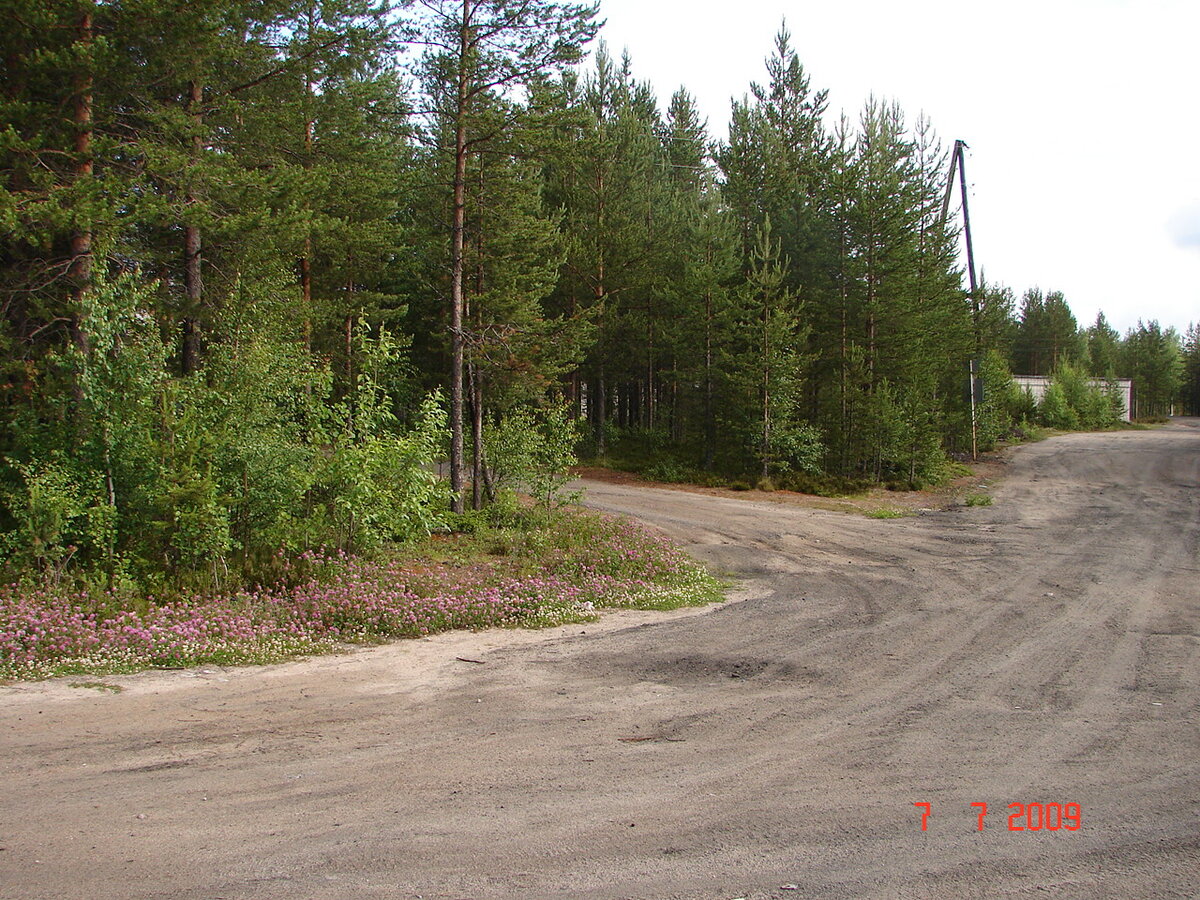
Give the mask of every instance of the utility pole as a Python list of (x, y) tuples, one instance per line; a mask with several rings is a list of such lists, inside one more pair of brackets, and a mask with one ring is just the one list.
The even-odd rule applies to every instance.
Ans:
[(965, 150), (968, 146), (962, 139), (955, 141), (942, 209), (942, 222), (945, 223), (954, 182), (956, 170), (958, 175), (966, 245), (973, 329), (975, 342), (974, 355), (969, 364), (969, 388), (971, 408), (972, 446), (972, 460), (977, 459), (977, 385), (979, 358), (983, 349), (980, 330), (980, 309), (969, 214), (968, 196), (965, 172)]

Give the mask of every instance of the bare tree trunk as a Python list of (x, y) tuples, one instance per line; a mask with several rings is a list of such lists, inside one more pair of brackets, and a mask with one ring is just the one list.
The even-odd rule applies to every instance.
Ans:
[(455, 134), (455, 160), (451, 238), (451, 388), (450, 418), (451, 432), (450, 465), (451, 473), (452, 511), (462, 514), (464, 507), (464, 394), (463, 267), (466, 169), (467, 155), (466, 117), (468, 101), (467, 67), (469, 55), (470, 0), (463, 0), (458, 63)]
[[(183, 375), (194, 373), (199, 365), (199, 346), (200, 332), (197, 319), (203, 299), (202, 254), (202, 242), (200, 228), (193, 220), (184, 225), (184, 267), (186, 306), (182, 326), (182, 344), (181, 363)], [(192, 138), (193, 166), (198, 162), (203, 148), (201, 129), (203, 121), (203, 86), (197, 79), (189, 82), (188, 112), (194, 129)], [(199, 203), (193, 186), (189, 185), (184, 205), (191, 210)]]
[[(483, 377), (474, 358), (475, 352), (467, 355), (467, 367), (471, 397), (472, 425), (472, 508), (479, 511), (483, 506), (483, 423), (484, 417), (483, 394)], [(474, 319), (478, 335), (483, 333), (483, 310), (479, 299), (483, 296), (485, 284), (484, 245), (484, 231), (482, 219), (482, 210), (486, 208), (484, 159), (481, 153), (478, 158), (478, 184), (477, 207), (480, 211), (480, 219), (475, 236)], [(464, 311), (466, 320), (471, 318), (472, 310), (468, 304)]]
[[(706, 471), (712, 471), (715, 460), (715, 444), (716, 440), (715, 427), (713, 364), (713, 299), (711, 289), (705, 293), (705, 393), (704, 416), (704, 467)], [(711, 250), (709, 257), (711, 263)]]
[(678, 444), (682, 441), (684, 432), (683, 419), (679, 406), (679, 381), (678, 360), (674, 353), (672, 357), (669, 415), (669, 431), (673, 443)]
[[(306, 351), (311, 351), (312, 337), (312, 285), (311, 262), (313, 247), (311, 234), (305, 234), (303, 248), (303, 255), (298, 262), (298, 267), (302, 294), (303, 338)], [(311, 60), (306, 64), (305, 83), (304, 133), (303, 139), (304, 153), (303, 165), (306, 171), (311, 168), (315, 124), (312, 116), (311, 107), (314, 86)], [(310, 4), (307, 11), (307, 36), (310, 40), (316, 27), (314, 6)]]
[(472, 466), (472, 509), (479, 510), (483, 505), (483, 394), (481, 378), (475, 365), (467, 364), (471, 394), (472, 432), (473, 443)]
[(312, 281), (310, 260), (312, 251), (312, 244), (311, 237), (306, 236), (304, 240), (304, 256), (300, 259), (298, 264), (302, 297), (303, 322), (302, 327), (303, 340), (306, 351), (311, 351), (312, 343)]
[[(600, 355), (596, 402), (596, 437), (597, 455), (603, 457), (607, 451), (606, 425), (608, 412), (607, 407), (607, 387), (605, 377), (603, 337), (603, 325), (601, 324), (599, 345)], [(606, 207), (604, 197), (605, 182), (603, 172), (598, 169), (596, 175), (596, 234), (603, 234)], [(594, 287), (594, 298), (597, 306), (603, 303), (605, 298), (605, 281), (606, 273), (604, 256), (601, 248), (596, 264), (596, 279)]]
[[(94, 173), (94, 159), (92, 153), (93, 121), (92, 107), (93, 99), (93, 78), (89, 60), (77, 70), (73, 87), (73, 121), (75, 128), (74, 146), (76, 161), (74, 174), (76, 182), (90, 179)], [(72, 233), (70, 273), (77, 296), (81, 296), (91, 285), (93, 260), (92, 255), (93, 233), (89, 224)], [(93, 16), (90, 8), (82, 13), (79, 24), (78, 43), (89, 49), (93, 41)]]
[(607, 451), (606, 431), (607, 411), (607, 390), (603, 360), (601, 360), (597, 384), (596, 415), (597, 455), (602, 457)]
[(771, 349), (769, 337), (769, 312), (764, 309), (763, 320), (763, 357), (764, 361), (762, 395), (763, 400), (762, 451), (762, 462), (761, 477), (766, 480), (769, 475), (770, 443), (771, 437), (771, 411), (770, 406), (771, 396), (770, 385), (771, 363)]
[(356, 415), (356, 399), (353, 364), (354, 360), (354, 353), (353, 334), (355, 319), (354, 314), (349, 314), (345, 317), (344, 327), (345, 377), (346, 381), (348, 418), (347, 427), (350, 434), (354, 435)]
[(645, 427), (652, 430), (656, 424), (655, 368), (654, 363), (655, 342), (654, 325), (652, 318), (649, 325), (647, 377), (645, 411), (644, 417)]

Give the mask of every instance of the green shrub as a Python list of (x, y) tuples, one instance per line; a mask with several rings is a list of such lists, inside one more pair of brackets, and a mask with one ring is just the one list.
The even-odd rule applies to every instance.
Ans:
[(790, 473), (779, 478), (777, 484), (783, 489), (796, 492), (825, 497), (841, 497), (861, 494), (870, 489), (873, 483), (868, 479), (824, 474)]
[(1047, 388), (1038, 409), (1040, 419), (1047, 427), (1058, 430), (1076, 430), (1079, 426), (1079, 418), (1076, 412), (1069, 404), (1063, 387), (1056, 382), (1052, 382)]
[(25, 463), (14, 461), (10, 464), (19, 476), (18, 485), (4, 492), (3, 500), (9, 515), (16, 521), (16, 529), (0, 535), (0, 559), (7, 559), (17, 570), (30, 567), (56, 582), (77, 552), (102, 554), (109, 543), (112, 526), (111, 510), (104, 498), (100, 473), (83, 473), (54, 453), (49, 459)]
[(682, 464), (675, 460), (667, 458), (658, 460), (641, 471), (642, 476), (650, 480), (665, 483), (684, 483), (697, 481), (702, 474), (693, 469)]
[(496, 488), (525, 488), (543, 509), (551, 511), (578, 501), (578, 492), (565, 490), (572, 477), (568, 469), (577, 462), (575, 447), (579, 441), (578, 423), (572, 417), (566, 404), (560, 402), (537, 408), (519, 407), (510, 411), (493, 426), (485, 430), (485, 448)]

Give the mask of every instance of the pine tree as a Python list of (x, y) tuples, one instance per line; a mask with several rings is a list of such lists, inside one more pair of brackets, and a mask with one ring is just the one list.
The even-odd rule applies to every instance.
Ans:
[(1143, 323), (1140, 319), (1136, 326), (1128, 331), (1122, 345), (1121, 372), (1134, 381), (1134, 416), (1139, 417), (1154, 417), (1171, 415), (1183, 384), (1184, 362), (1180, 336), (1171, 328), (1164, 328), (1155, 320)]
[(1073, 364), (1079, 363), (1083, 357), (1084, 347), (1076, 321), (1062, 293), (1057, 291), (1044, 294), (1040, 289), (1032, 288), (1026, 292), (1022, 300), (1019, 324), (1013, 347), (1013, 369), (1018, 374), (1050, 375), (1060, 360)]
[(472, 480), (474, 509), (481, 506), (487, 469), (483, 455), (485, 421), (494, 421), (516, 405), (538, 406), (545, 395), (555, 392), (563, 375), (579, 363), (589, 331), (584, 321), (547, 316), (544, 302), (556, 284), (563, 257), (562, 240), (557, 217), (546, 213), (543, 203), (541, 166), (528, 157), (535, 155), (537, 146), (492, 144), (488, 150), (473, 155), (468, 165), (468, 216), (465, 222), (464, 285), (465, 355), (472, 426)]
[(1200, 324), (1192, 323), (1185, 332), (1183, 345), (1184, 349), (1184, 361), (1183, 384), (1181, 390), (1181, 399), (1188, 414), (1193, 416), (1200, 415)]
[[(108, 24), (105, 11), (90, 0), (48, 5), (20, 0), (8, 12), (0, 48), (0, 72), (5, 89), (0, 94), (0, 120), (4, 125), (0, 156), (0, 224), (7, 238), (0, 247), (0, 302), (4, 311), (0, 345), (5, 349), (3, 375), (7, 391), (28, 392), (45, 353), (69, 344), (82, 354), (87, 354), (86, 295), (95, 279), (96, 257), (110, 242), (125, 179), (110, 179), (103, 189), (99, 178), (105, 163), (97, 163), (99, 131), (108, 124), (98, 120), (95, 94), (111, 63), (102, 33)], [(65, 386), (78, 401), (81, 387), (75, 380)]]
[(780, 242), (774, 238), (769, 216), (761, 226), (750, 262), (750, 271), (737, 296), (733, 326), (736, 330), (736, 343), (729, 347), (724, 364), (750, 400), (744, 408), (754, 433), (746, 435), (747, 443), (754, 448), (761, 479), (767, 479), (780, 462), (780, 434), (793, 422), (799, 398), (803, 359), (800, 352), (807, 330), (802, 321), (802, 308), (795, 293), (787, 288), (787, 263), (781, 255)]
[(618, 422), (647, 424), (649, 404), (644, 402), (653, 362), (654, 329), (659, 320), (654, 287), (656, 258), (664, 244), (658, 216), (662, 209), (665, 167), (657, 113), (648, 87), (635, 83), (628, 58), (616, 66), (602, 44), (596, 55), (596, 69), (575, 89), (562, 96), (577, 112), (573, 141), (550, 163), (551, 200), (565, 207), (564, 225), (569, 235), (566, 266), (556, 302), (569, 313), (587, 309), (597, 325), (596, 340), (582, 371), (598, 453), (604, 455), (608, 423), (615, 410)]
[(462, 512), (464, 487), (464, 353), (465, 349), (464, 288), (466, 274), (464, 264), (468, 156), (517, 123), (509, 118), (498, 125), (479, 116), (490, 97), (504, 98), (576, 61), (599, 27), (594, 22), (599, 6), (534, 0), (431, 0), (423, 5), (423, 17), (417, 24), (416, 39), (428, 49), (422, 63), (422, 77), (431, 100), (432, 132), (445, 140), (445, 150), (453, 160), (449, 222), (449, 280), (451, 479), (455, 512)]
[(740, 246), (732, 218), (723, 206), (709, 153), (706, 128), (699, 118), (692, 98), (682, 89), (674, 95), (668, 111), (664, 142), (669, 169), (667, 195), (657, 219), (662, 251), (656, 271), (660, 281), (657, 292), (665, 311), (661, 345), (670, 362), (670, 434), (675, 445), (688, 445), (698, 431), (701, 467), (711, 472), (715, 464), (718, 441), (718, 406), (727, 395), (725, 372), (716, 364), (729, 321), (730, 288), (737, 280), (740, 267)]
[(1116, 376), (1119, 362), (1120, 346), (1120, 334), (1108, 324), (1103, 312), (1097, 314), (1096, 322), (1086, 331), (1087, 359), (1087, 371), (1093, 376), (1100, 378), (1112, 378)]
[(827, 176), (831, 146), (822, 121), (827, 105), (827, 91), (813, 91), (808, 74), (791, 45), (791, 35), (784, 24), (776, 35), (774, 54), (766, 59), (768, 80), (765, 84), (751, 83), (750, 96), (733, 104), (728, 143), (719, 149), (717, 159), (725, 178), (726, 195), (740, 221), (747, 261), (753, 253), (757, 230), (769, 215), (784, 252), (793, 260), (788, 284), (793, 290), (801, 286), (811, 295), (828, 287), (830, 272), (828, 254), (833, 251), (823, 188)]

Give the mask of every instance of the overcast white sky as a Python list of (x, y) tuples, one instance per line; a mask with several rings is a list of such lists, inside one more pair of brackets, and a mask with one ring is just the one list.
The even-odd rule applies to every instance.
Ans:
[(1100, 308), (1122, 333), (1142, 317), (1181, 329), (1200, 318), (1200, 0), (825, 0), (805, 3), (774, 0), (602, 0), (603, 36), (615, 57), (628, 48), (636, 77), (654, 84), (663, 108), (680, 85), (694, 95), (714, 137), (725, 136), (731, 97), (742, 97), (752, 80), (765, 81), (764, 61), (784, 17), (814, 89), (828, 88), (831, 114), (857, 115), (869, 94), (897, 100), (911, 120), (924, 111), (948, 146), (958, 137), (968, 142), (969, 198), (976, 259), (990, 281), (1008, 285), (1019, 295), (1031, 286), (1063, 291), (1082, 326), (1091, 323)]

